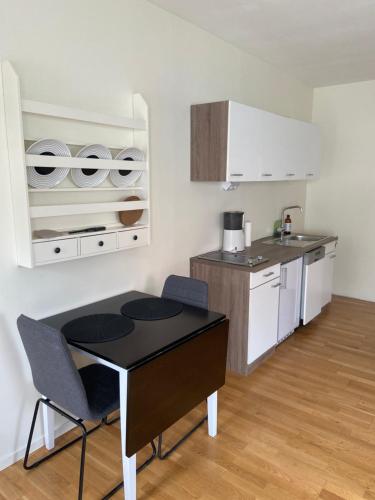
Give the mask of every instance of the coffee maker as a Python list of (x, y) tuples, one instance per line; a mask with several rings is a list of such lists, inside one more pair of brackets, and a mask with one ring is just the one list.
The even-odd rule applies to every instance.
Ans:
[(235, 253), (243, 251), (245, 248), (244, 221), (244, 212), (238, 211), (229, 211), (224, 213), (224, 221), (223, 244), (223, 251)]

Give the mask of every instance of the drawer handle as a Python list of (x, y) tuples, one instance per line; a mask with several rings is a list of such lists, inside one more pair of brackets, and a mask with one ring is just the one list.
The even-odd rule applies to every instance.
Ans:
[(268, 273), (263, 275), (263, 277), (269, 277), (273, 275), (274, 273), (275, 272), (270, 272)]
[(104, 246), (104, 242), (103, 241), (99, 241), (98, 244), (101, 248), (102, 247)]
[(61, 252), (61, 248), (59, 247), (57, 247), (54, 249), (54, 253), (59, 254)]
[(245, 174), (239, 173), (233, 173), (232, 172), (231, 177), (241, 177)]
[(281, 283), (277, 283), (277, 284), (271, 286), (271, 288), (276, 288), (281, 286)]
[(330, 255), (330, 259), (335, 259), (336, 258), (336, 254), (335, 254), (331, 256)]
[(272, 177), (273, 174), (271, 173), (262, 173), (262, 177)]
[(288, 177), (292, 177), (296, 175), (295, 173), (287, 173), (286, 176)]
[(135, 234), (133, 237), (133, 241), (134, 239), (136, 241), (138, 238), (137, 234), (136, 236)]
[(307, 173), (306, 176), (311, 177), (315, 175), (312, 173)]

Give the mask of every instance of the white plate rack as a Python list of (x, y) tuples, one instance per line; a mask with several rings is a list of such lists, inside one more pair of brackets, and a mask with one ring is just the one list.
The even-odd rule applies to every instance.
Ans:
[[(75, 259), (148, 245), (150, 241), (150, 190), (148, 106), (140, 94), (132, 95), (132, 116), (128, 117), (89, 111), (36, 101), (21, 99), (19, 78), (11, 64), (5, 60), (1, 64), (0, 93), (0, 130), (4, 129), (0, 142), (5, 152), (4, 159), (9, 164), (18, 265), (30, 268), (34, 266)], [(107, 169), (137, 170), (143, 173), (135, 185), (124, 187), (115, 187), (107, 180), (97, 187), (83, 188), (75, 186), (69, 176), (55, 188), (43, 189), (28, 187), (26, 167), (36, 164), (42, 167), (62, 168)], [(145, 153), (145, 161), (135, 161), (81, 158), (74, 157), (75, 151), (88, 143), (100, 143), (112, 149), (112, 156), (125, 147), (137, 147)], [(45, 137), (62, 140), (70, 147), (73, 157), (66, 157), (33, 155), (24, 153), (27, 145), (36, 140)], [(33, 231), (44, 229), (65, 232), (91, 226), (105, 226), (105, 231), (60, 236), (42, 239), (33, 238)], [(119, 222), (118, 211), (143, 209), (143, 216), (134, 226), (126, 227)], [(141, 201), (123, 201), (129, 195), (137, 195)]]

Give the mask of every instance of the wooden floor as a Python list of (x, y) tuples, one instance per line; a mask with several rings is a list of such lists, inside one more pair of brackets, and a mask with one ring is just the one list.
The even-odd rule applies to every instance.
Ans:
[[(247, 378), (228, 374), (226, 386), (219, 393), (219, 433), (216, 439), (208, 438), (205, 427), (201, 429), (165, 462), (156, 461), (137, 477), (138, 499), (278, 499), (321, 499), (325, 500), (352, 499), (375, 499), (375, 304), (337, 297), (321, 316), (281, 345), (273, 356)], [(79, 445), (74, 446), (32, 472), (24, 471), (20, 462), (0, 473), (0, 499), (75, 499), (79, 465)], [(98, 499), (118, 481), (121, 475), (119, 429), (114, 427), (101, 430), (89, 437), (84, 500)], [(165, 434), (167, 443), (203, 413), (203, 405)], [(122, 498), (119, 492), (114, 498)]]

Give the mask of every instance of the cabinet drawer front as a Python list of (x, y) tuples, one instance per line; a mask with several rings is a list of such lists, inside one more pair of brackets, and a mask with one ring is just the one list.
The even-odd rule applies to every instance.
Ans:
[(254, 272), (250, 273), (250, 289), (252, 289), (263, 284), (280, 276), (280, 263), (275, 265), (267, 268), (260, 271), (254, 273)]
[(81, 237), (81, 255), (90, 255), (112, 251), (116, 250), (117, 244), (116, 233), (108, 233), (110, 234), (92, 235), (94, 236)]
[(60, 240), (37, 243), (33, 243), (33, 249), (34, 253), (35, 263), (38, 264), (49, 262), (64, 260), (78, 256), (78, 241), (76, 238), (72, 238), (73, 239)]
[(143, 228), (145, 229), (133, 230), (119, 232), (119, 248), (131, 248), (135, 247), (144, 246), (149, 243), (149, 228)]
[(338, 240), (334, 241), (324, 245), (325, 249), (325, 253), (326, 255), (330, 253), (336, 251), (337, 241)]

